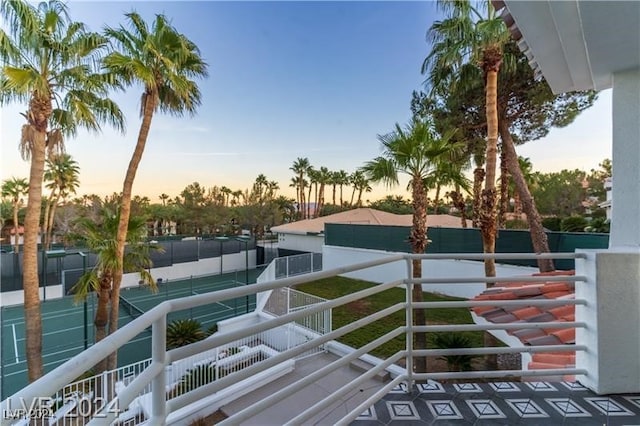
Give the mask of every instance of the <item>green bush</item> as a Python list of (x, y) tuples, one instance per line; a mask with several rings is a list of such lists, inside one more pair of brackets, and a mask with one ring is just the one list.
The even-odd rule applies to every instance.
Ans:
[(542, 219), (542, 223), (543, 227), (551, 231), (560, 231), (561, 229), (561, 225), (562, 219), (559, 217), (554, 216), (552, 217), (547, 217)]
[(168, 349), (172, 349), (187, 345), (204, 339), (206, 336), (205, 332), (201, 329), (201, 324), (197, 320), (189, 319), (180, 319), (174, 321), (167, 326), (166, 338), (167, 340), (166, 344)]
[(512, 220), (507, 220), (505, 223), (505, 228), (508, 229), (529, 229), (529, 226), (527, 221), (519, 219), (514, 219)]
[(585, 217), (579, 216), (569, 216), (571, 217), (564, 218), (561, 223), (561, 231), (566, 232), (584, 232), (589, 223)]
[[(433, 340), (435, 347), (440, 349), (469, 348), (473, 347), (473, 344), (471, 340), (468, 336), (458, 333), (435, 333)], [(450, 371), (470, 371), (473, 369), (472, 364), (473, 359), (479, 357), (476, 355), (446, 355), (439, 358), (446, 361)]]

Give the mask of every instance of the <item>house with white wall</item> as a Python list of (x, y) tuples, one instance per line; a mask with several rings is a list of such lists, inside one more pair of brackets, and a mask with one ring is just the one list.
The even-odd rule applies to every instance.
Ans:
[[(412, 214), (400, 215), (369, 208), (359, 208), (351, 210), (317, 218), (298, 221), (273, 227), (271, 231), (278, 234), (278, 247), (281, 249), (305, 252), (322, 253), (324, 242), (324, 227), (326, 223), (377, 225), (386, 226), (412, 226)], [(461, 218), (445, 214), (428, 215), (427, 222), (429, 227), (449, 227), (458, 228), (462, 227)], [(471, 227), (471, 221), (467, 221), (467, 226)]]

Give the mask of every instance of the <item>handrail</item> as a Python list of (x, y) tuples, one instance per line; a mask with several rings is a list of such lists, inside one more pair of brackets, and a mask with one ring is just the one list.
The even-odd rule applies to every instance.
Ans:
[[(296, 354), (302, 353), (403, 308), (407, 308), (407, 325), (390, 334), (408, 333), (407, 342), (411, 344), (413, 333), (478, 330), (506, 330), (530, 328), (566, 328), (587, 327), (584, 322), (547, 322), (507, 324), (441, 325), (418, 326), (409, 321), (413, 309), (489, 306), (539, 306), (584, 305), (586, 301), (573, 299), (551, 300), (496, 301), (412, 302), (410, 288), (414, 285), (436, 283), (465, 283), (518, 281), (535, 283), (549, 282), (574, 282), (587, 281), (584, 276), (565, 276), (412, 278), (411, 260), (432, 260), (451, 259), (455, 260), (512, 259), (573, 259), (586, 257), (585, 253), (556, 253), (550, 254), (504, 253), (500, 254), (392, 254), (383, 258), (282, 279), (164, 301), (117, 331), (3, 401), (0, 408), (36, 405), (43, 395), (51, 395), (103, 359), (105, 355), (116, 351), (148, 327), (153, 326), (153, 362), (118, 394), (117, 399), (111, 402), (127, 407), (147, 385), (153, 383), (153, 421), (164, 422), (166, 415), (193, 402), (203, 396), (276, 365)], [(167, 315), (173, 312), (330, 277), (399, 261), (407, 262), (407, 275), (402, 279), (392, 281), (335, 299), (323, 302), (253, 325), (250, 330), (246, 328), (222, 333), (192, 344), (168, 351), (164, 349)], [(164, 367), (171, 363), (235, 341), (253, 334), (267, 331), (305, 317), (401, 285), (407, 288), (407, 301), (382, 310), (362, 319), (280, 353), (267, 359), (165, 402)], [(412, 357), (428, 355), (533, 352), (569, 350), (557, 347), (501, 348), (481, 348), (438, 350), (413, 350), (409, 346), (391, 357), (406, 356), (408, 365), (412, 365)], [(379, 343), (382, 337), (336, 362), (334, 369), (371, 350), (373, 342)], [(306, 419), (318, 410), (333, 402), (331, 397), (299, 414), (295, 419)], [(267, 401), (281, 400), (303, 384), (288, 387), (270, 397)], [(107, 424), (118, 416), (114, 411), (101, 419), (94, 418), (90, 424)], [(262, 406), (263, 402), (250, 409), (243, 410), (233, 419), (245, 418)], [(586, 370), (558, 369), (563, 374), (587, 374)], [(425, 376), (409, 371), (405, 377), (410, 382)], [(513, 372), (502, 371), (485, 377), (506, 377)], [(555, 373), (555, 370), (534, 371), (539, 375)], [(571, 350), (585, 350), (584, 345), (575, 345)], [(10, 423), (10, 419), (2, 419), (2, 425)], [(430, 372), (429, 378), (441, 376)], [(519, 375), (534, 375), (530, 371)], [(305, 383), (317, 376), (311, 375)]]

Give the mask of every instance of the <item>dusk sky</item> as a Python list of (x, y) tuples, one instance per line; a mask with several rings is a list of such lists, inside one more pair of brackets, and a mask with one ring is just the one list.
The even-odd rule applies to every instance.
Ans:
[[(134, 184), (134, 194), (149, 196), (152, 202), (159, 202), (158, 195), (164, 192), (174, 197), (195, 180), (205, 187), (226, 186), (234, 190), (248, 188), (260, 172), (280, 184), (281, 193), (293, 197), (291, 164), (299, 157), (308, 157), (312, 166), (352, 172), (381, 153), (376, 136), (391, 131), (396, 123), (405, 124), (410, 116), (411, 91), (424, 87), (419, 67), (430, 50), (424, 35), (436, 17), (435, 2), (110, 2), (87, 1), (69, 3), (71, 19), (85, 23), (94, 31), (124, 23), (124, 13), (135, 10), (150, 23), (156, 13), (167, 14), (175, 27), (196, 43), (209, 67), (209, 78), (200, 82), (203, 103), (195, 117), (176, 118), (155, 114), (145, 153)], [(124, 175), (134, 147), (140, 123), (138, 114), (141, 86), (113, 96), (127, 116), (127, 132), (122, 136), (106, 126), (100, 135), (84, 133), (67, 142), (67, 150), (79, 164), (81, 170), (79, 194), (108, 194), (121, 191)], [(518, 148), (518, 153), (531, 159), (534, 169), (545, 172), (577, 168), (588, 171), (611, 154), (611, 92), (604, 91), (595, 105), (565, 129), (553, 129), (548, 137)], [(18, 150), (19, 132), (24, 120), (19, 114), (27, 106), (14, 104), (2, 109), (0, 179), (29, 176), (28, 163), (20, 158)], [(390, 193), (410, 196), (403, 185), (392, 190), (376, 185), (373, 192), (362, 197), (373, 201)]]

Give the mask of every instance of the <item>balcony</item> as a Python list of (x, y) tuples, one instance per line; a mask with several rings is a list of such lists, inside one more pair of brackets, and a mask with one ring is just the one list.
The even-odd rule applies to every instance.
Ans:
[[(602, 250), (562, 254), (428, 255), (388, 254), (366, 262), (161, 303), (120, 330), (2, 402), (3, 424), (27, 424), (20, 416), (20, 408), (33, 407), (32, 413), (48, 415), (50, 424), (66, 424), (65, 417), (74, 417), (77, 424), (188, 424), (198, 418), (211, 418), (224, 406), (226, 415), (216, 419), (222, 424), (340, 424), (420, 420), (483, 420), (506, 423), (517, 417), (520, 423), (545, 421), (556, 424), (572, 417), (601, 424), (616, 416), (631, 424), (640, 422), (640, 336), (638, 276), (640, 253)], [(414, 285), (430, 284), (465, 285), (477, 283), (513, 281), (514, 277), (448, 276), (413, 278), (413, 261), (479, 261), (489, 256), (499, 260), (548, 258), (576, 259), (576, 274), (553, 276), (553, 282), (575, 283), (575, 298), (559, 300), (540, 298), (507, 301), (475, 300), (448, 302), (414, 302), (411, 291)], [(255, 313), (220, 324), (219, 332), (208, 339), (169, 351), (165, 350), (167, 315), (171, 312), (187, 309), (257, 293), (258, 307)], [(523, 322), (515, 324), (413, 325), (414, 310), (451, 307), (478, 308), (499, 305), (512, 307), (575, 305), (575, 321)], [(576, 329), (576, 344), (415, 350), (414, 333), (510, 330), (515, 329)], [(414, 372), (415, 358), (461, 355), (558, 353), (576, 351), (576, 365), (569, 368), (422, 373)], [(277, 310), (270, 296), (284, 292), (288, 295), (275, 300), (294, 300), (287, 288), (301, 283), (364, 271), (382, 277), (393, 271), (395, 278), (370, 288), (332, 300), (307, 300), (298, 307)], [(107, 354), (121, 347), (151, 325), (152, 329), (152, 358), (127, 374), (108, 373), (70, 389), (69, 384)], [(405, 289), (405, 300), (336, 330), (329, 328), (331, 309), (395, 287)], [(375, 335), (363, 346), (355, 350), (335, 341), (342, 335), (380, 320), (395, 312), (404, 312), (405, 324), (386, 334)], [(406, 341), (404, 348), (383, 361), (368, 354), (371, 350), (399, 336)], [(543, 283), (548, 277), (518, 276), (518, 282)], [(577, 381), (551, 382), (547, 379), (573, 375)]]

